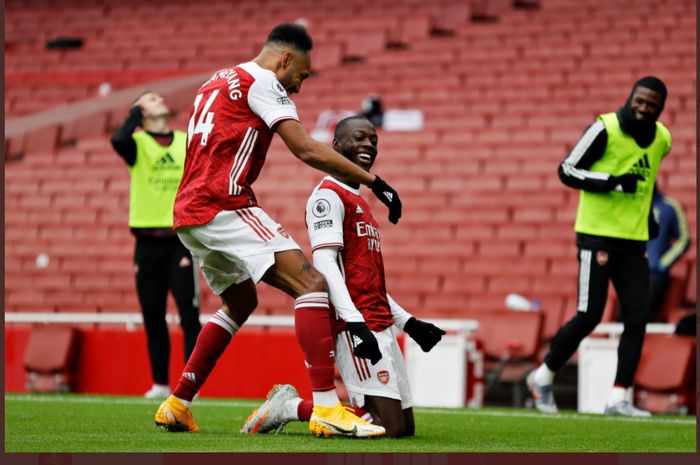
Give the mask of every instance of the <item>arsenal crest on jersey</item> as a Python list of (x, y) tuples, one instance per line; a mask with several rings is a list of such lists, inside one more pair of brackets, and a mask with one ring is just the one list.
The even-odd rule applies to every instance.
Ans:
[(382, 370), (377, 373), (377, 377), (380, 382), (385, 385), (388, 384), (390, 378), (389, 376), (389, 372), (386, 370)]

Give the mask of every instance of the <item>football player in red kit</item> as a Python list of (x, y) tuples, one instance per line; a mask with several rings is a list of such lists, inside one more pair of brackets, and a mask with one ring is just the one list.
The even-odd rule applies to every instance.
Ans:
[(310, 75), (312, 39), (304, 27), (294, 24), (280, 24), (272, 30), (258, 56), (252, 61), (217, 71), (198, 90), (189, 122), (185, 165), (174, 208), (174, 227), (180, 239), (198, 261), (209, 287), (222, 298), (223, 306), (203, 328), (175, 389), (155, 413), (155, 424), (171, 431), (198, 431), (190, 409), (191, 403), (231, 340), (257, 305), (256, 284), (262, 280), (295, 298), (295, 328), (311, 380), (314, 404), (309, 429), (318, 436), (340, 435), (370, 437), (384, 434), (384, 428), (370, 424), (350, 413), (340, 405), (334, 386), (333, 346), (327, 288), (324, 276), (310, 265), (293, 239), (258, 204), (251, 186), (261, 171), (271, 139), (276, 131), (295, 156), (313, 167), (355, 183), (368, 185), (389, 209), (389, 220), (396, 224), (401, 215), (401, 203), (396, 192), (377, 176), (359, 167), (328, 147), (313, 140), (300, 123), (294, 102), (288, 96), (300, 91), (303, 81)]
[[(414, 435), (412, 399), (403, 357), (391, 325), (401, 328), (427, 352), (437, 344), (445, 332), (432, 324), (418, 320), (397, 304), (387, 293), (386, 289), (379, 228), (367, 202), (360, 195), (359, 184), (344, 176), (327, 176), (315, 189), (307, 202), (306, 223), (313, 254), (314, 265), (325, 277), (328, 283), (331, 303), (336, 313), (334, 324), (336, 362), (356, 413), (366, 411), (374, 423), (385, 427), (387, 436), (398, 437)], [(309, 421), (312, 401), (302, 400), (292, 385), (277, 385), (271, 390), (265, 403), (251, 414), (240, 431), (248, 433), (259, 433), (281, 428), (290, 420)], [(369, 172), (376, 158), (378, 139), (374, 125), (363, 116), (354, 116), (340, 120), (335, 129), (333, 148), (358, 166)]]

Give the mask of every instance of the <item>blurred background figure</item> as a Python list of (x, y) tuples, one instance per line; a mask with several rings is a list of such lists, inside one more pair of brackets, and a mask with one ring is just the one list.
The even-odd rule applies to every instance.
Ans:
[(656, 321), (664, 299), (669, 282), (670, 270), (688, 250), (690, 245), (689, 228), (685, 214), (679, 203), (671, 197), (664, 195), (656, 185), (653, 194), (652, 206), (654, 218), (658, 224), (658, 237), (648, 240), (647, 247), (647, 254), (650, 272), (650, 307), (651, 311), (650, 320)]
[(368, 119), (376, 128), (381, 128), (383, 124), (383, 116), (384, 110), (382, 102), (376, 94), (369, 94), (362, 102), (362, 110), (361, 115)]
[[(147, 337), (153, 384), (145, 394), (145, 398), (166, 398), (170, 393), (168, 370), (170, 354), (170, 343), (166, 318), (168, 289), (172, 292), (180, 315), (180, 324), (184, 332), (186, 362), (193, 348), (200, 330), (198, 286), (197, 277), (190, 252), (182, 244), (173, 230), (173, 206), (176, 192), (183, 172), (186, 144), (186, 132), (171, 130), (168, 123), (170, 112), (163, 98), (157, 93), (148, 91), (139, 96), (134, 103), (124, 123), (112, 134), (111, 143), (114, 149), (126, 162), (131, 177), (130, 192), (129, 226), (135, 238), (134, 269), (137, 291)], [(135, 131), (139, 125), (143, 131)]]

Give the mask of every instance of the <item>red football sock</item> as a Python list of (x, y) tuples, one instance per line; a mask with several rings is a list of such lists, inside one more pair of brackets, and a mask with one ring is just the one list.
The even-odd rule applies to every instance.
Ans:
[(201, 330), (192, 353), (184, 369), (177, 386), (173, 392), (173, 396), (190, 402), (204, 383), (220, 357), (238, 329), (238, 325), (225, 314), (222, 310), (218, 310)]
[(297, 414), (298, 420), (307, 422), (310, 421), (311, 416), (313, 408), (313, 402), (309, 400), (302, 400), (297, 407)]
[(330, 312), (328, 302), (328, 294), (324, 292), (313, 292), (298, 297), (295, 302), (295, 330), (298, 342), (304, 354), (307, 365), (313, 391), (327, 391), (335, 389), (334, 378), (334, 362), (332, 356), (334, 348), (330, 324)]
[(343, 404), (345, 408), (350, 410), (357, 416), (366, 420), (367, 421), (371, 422), (371, 416), (369, 413), (369, 411), (363, 408), (348, 404)]

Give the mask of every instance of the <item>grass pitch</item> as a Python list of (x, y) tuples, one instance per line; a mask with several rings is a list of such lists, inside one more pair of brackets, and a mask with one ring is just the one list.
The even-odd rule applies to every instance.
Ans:
[(396, 439), (379, 438), (366, 440), (346, 438), (316, 438), (310, 435), (307, 423), (292, 422), (281, 433), (254, 436), (239, 434), (238, 429), (253, 408), (261, 402), (203, 399), (196, 400), (193, 409), (200, 433), (171, 433), (155, 428), (152, 418), (160, 402), (134, 397), (71, 395), (39, 395), (7, 394), (5, 398), (5, 452), (360, 452), (696, 452), (696, 417), (655, 416), (648, 419), (619, 418), (566, 412), (551, 416), (520, 409), (441, 409), (415, 408), (416, 437)]

